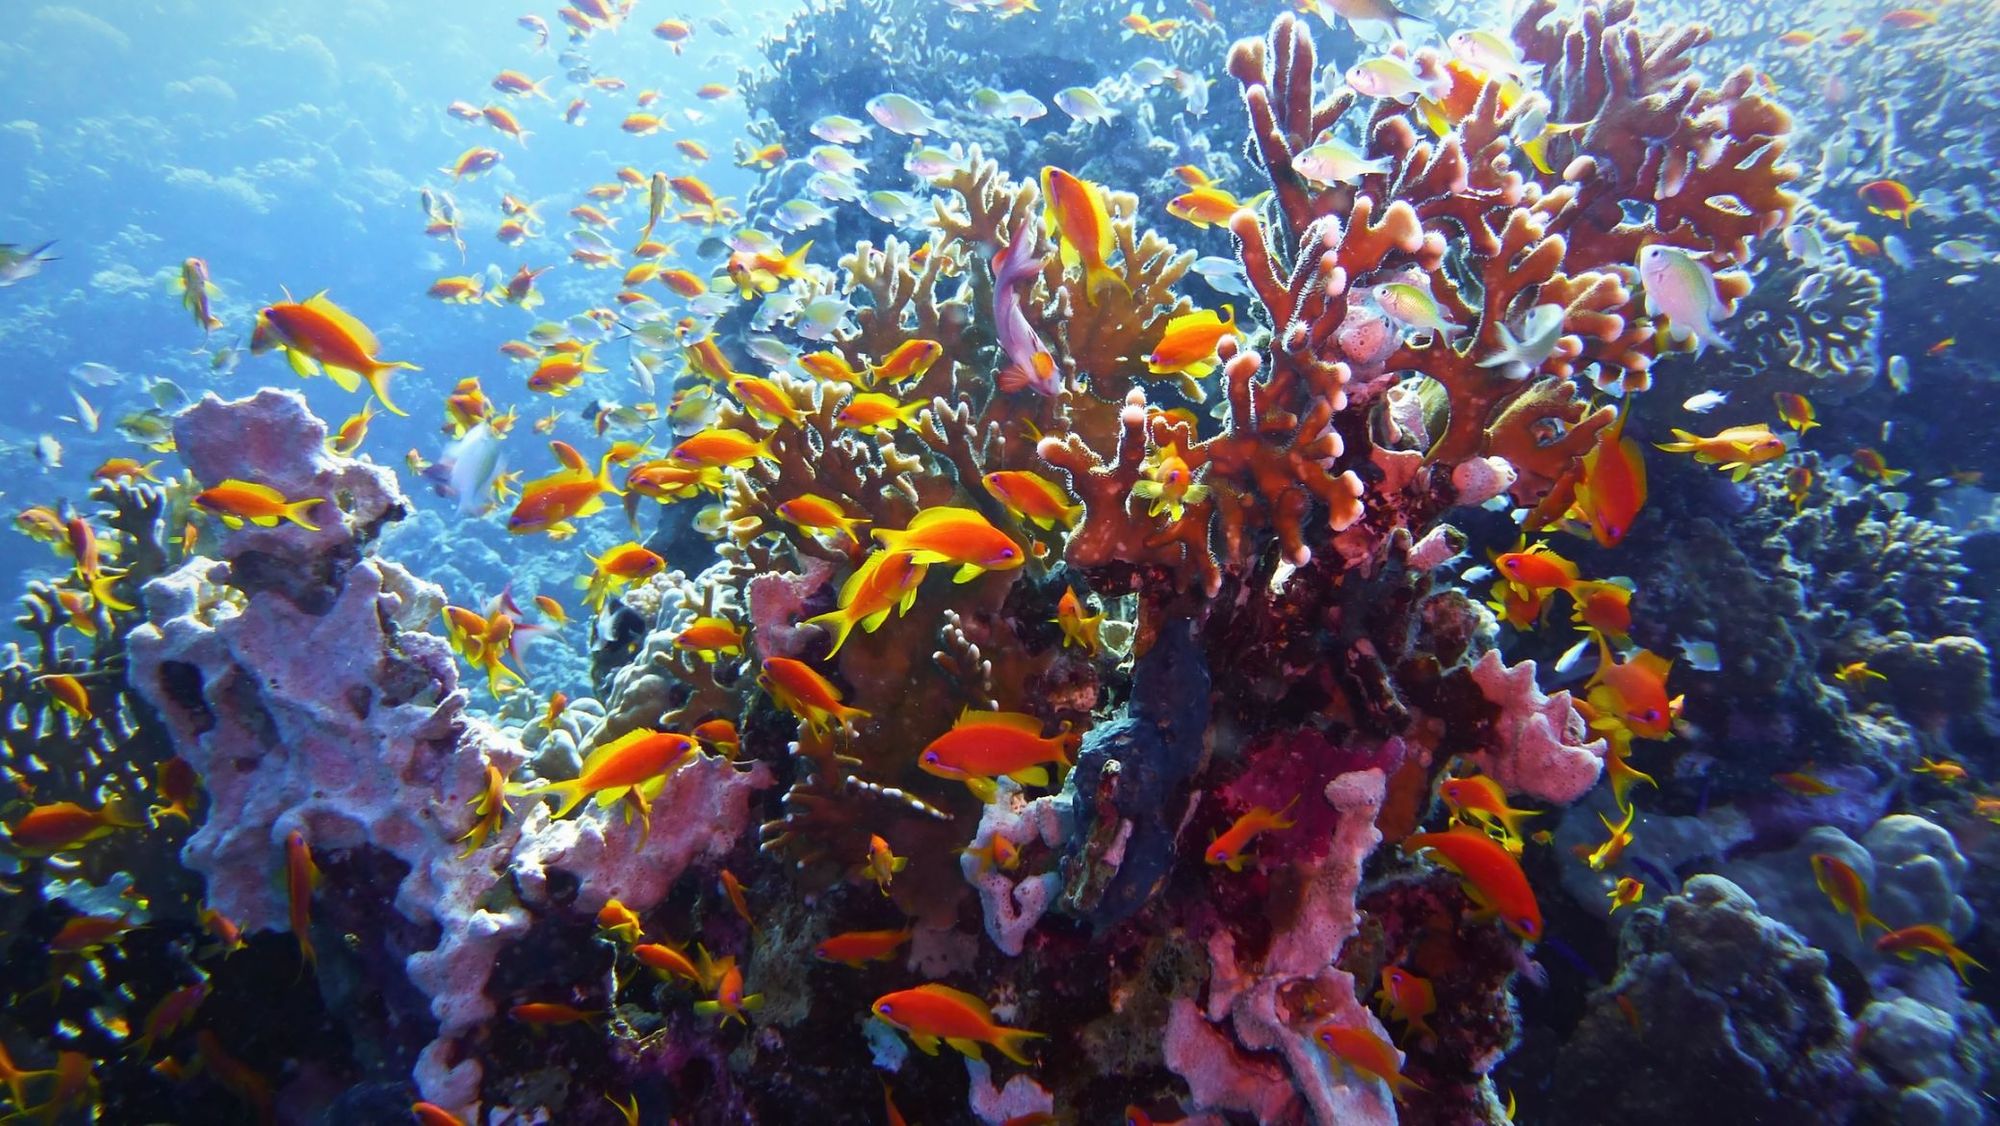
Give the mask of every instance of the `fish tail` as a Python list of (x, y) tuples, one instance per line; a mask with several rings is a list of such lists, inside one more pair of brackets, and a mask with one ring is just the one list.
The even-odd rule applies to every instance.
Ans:
[(372, 392), (381, 402), (384, 408), (394, 415), (406, 417), (408, 413), (393, 402), (388, 393), (388, 378), (396, 370), (402, 368), (416, 369), (416, 365), (405, 362), (376, 363), (363, 375)]
[(101, 572), (89, 580), (89, 593), (95, 602), (107, 610), (125, 612), (135, 609), (134, 605), (122, 601), (110, 592), (111, 584), (124, 576), (125, 572)]
[(838, 652), (858, 622), (844, 610), (837, 610), (807, 619), (804, 624), (820, 626), (833, 636), (833, 645), (828, 654), (829, 659)]
[(1945, 955), (1950, 961), (1961, 980), (1969, 984), (1969, 977), (1967, 973), (1967, 966), (1984, 970), (1984, 966), (1978, 962), (1969, 954), (1955, 945), (1946, 946)]
[(992, 1044), (1002, 1055), (1015, 1062), (1027, 1066), (1032, 1066), (1032, 1061), (1022, 1050), (1030, 1040), (1044, 1038), (1045, 1034), (1020, 1029), (1006, 1028), (998, 1028)]
[(284, 506), (282, 517), (308, 531), (318, 532), (319, 527), (306, 519), (305, 514), (322, 502), (321, 498), (310, 498), (289, 503)]
[(1086, 275), (1090, 297), (1093, 303), (1098, 292), (1107, 288), (1114, 289), (1121, 293), (1130, 294), (1130, 288), (1122, 277), (1100, 258), (1086, 268)]

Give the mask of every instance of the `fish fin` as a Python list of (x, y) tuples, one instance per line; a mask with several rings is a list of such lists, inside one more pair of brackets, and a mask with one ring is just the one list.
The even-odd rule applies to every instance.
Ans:
[(286, 504), (283, 511), (283, 518), (309, 531), (317, 532), (319, 527), (305, 519), (305, 514), (324, 501), (320, 498), (310, 498)]
[(325, 293), (321, 292), (308, 299), (304, 305), (332, 321), (343, 331), (362, 345), (365, 352), (371, 355), (380, 350), (379, 342), (373, 333), (357, 319), (326, 297)]
[(983, 1059), (981, 1044), (977, 1041), (960, 1037), (945, 1037), (945, 1043), (969, 1058), (976, 1059)]
[(1009, 773), (1008, 778), (1025, 785), (1042, 786), (1048, 786), (1048, 772), (1041, 766), (1037, 765)]
[(930, 1056), (937, 1056), (941, 1038), (934, 1035), (911, 1032), (909, 1034), (912, 1041), (919, 1050)]
[(967, 563), (962, 565), (954, 575), (953, 580), (954, 584), (963, 584), (971, 581), (983, 573), (985, 569), (976, 563)]
[(993, 1042), (993, 1046), (1010, 1060), (1025, 1066), (1032, 1066), (1032, 1060), (1022, 1051), (1030, 1040), (1043, 1038), (1044, 1034), (1020, 1029), (1002, 1028), (996, 1030), (998, 1034)]
[(848, 616), (845, 611), (837, 610), (807, 619), (803, 624), (816, 625), (824, 629), (832, 636), (833, 645), (828, 654), (829, 658), (838, 652), (856, 624), (855, 620)]
[(984, 804), (991, 804), (997, 796), (998, 792), (997, 784), (993, 779), (982, 777), (970, 777), (964, 780), (969, 791)]

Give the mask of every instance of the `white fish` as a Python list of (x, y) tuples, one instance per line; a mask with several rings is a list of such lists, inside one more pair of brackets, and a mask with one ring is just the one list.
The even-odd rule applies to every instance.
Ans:
[(1801, 282), (1795, 290), (1792, 299), (1794, 304), (1809, 305), (1823, 296), (1829, 283), (1826, 274), (1813, 273)]
[(88, 433), (98, 433), (101, 419), (99, 411), (79, 392), (72, 389), (72, 395), (77, 408), (77, 415), (73, 420)]
[(1447, 36), (1447, 45), (1455, 57), (1477, 69), (1517, 77), (1525, 76), (1534, 68), (1523, 60), (1515, 46), (1507, 36), (1490, 30), (1476, 29), (1464, 29)]
[(1961, 286), (1975, 283), (1979, 280), (1977, 275), (1966, 273), (1959, 273), (1946, 278), (1945, 284), (1951, 286)]
[(1118, 111), (1106, 105), (1096, 92), (1085, 86), (1072, 86), (1059, 91), (1053, 96), (1056, 105), (1075, 120), (1093, 125), (1106, 123), (1118, 116)]
[(91, 387), (103, 387), (110, 386), (123, 382), (126, 378), (125, 374), (106, 364), (95, 362), (85, 362), (76, 365), (70, 371), (71, 377)]
[(915, 175), (929, 179), (945, 175), (961, 166), (964, 160), (954, 145), (954, 151), (948, 151), (932, 146), (916, 145), (907, 156), (904, 163), (905, 170)]
[(0, 288), (8, 287), (36, 276), (47, 262), (58, 260), (56, 256), (46, 253), (54, 244), (53, 240), (28, 250), (16, 244), (0, 244)]
[(1004, 115), (1023, 123), (1041, 118), (1047, 114), (1048, 110), (1046, 105), (1036, 97), (1023, 91), (1012, 91), (1005, 95)]
[(1363, 96), (1390, 99), (1407, 103), (1421, 96), (1437, 96), (1448, 79), (1440, 80), (1423, 78), (1407, 60), (1393, 56), (1385, 56), (1364, 61), (1350, 68), (1344, 76), (1348, 86)]
[(1174, 76), (1175, 89), (1184, 97), (1186, 112), (1190, 115), (1198, 117), (1207, 115), (1209, 96), (1214, 80), (1201, 77), (1187, 70), (1177, 70)]
[(1940, 242), (1932, 247), (1933, 254), (1946, 261), (1958, 265), (1976, 265), (1989, 260), (1988, 250), (1983, 243), (1971, 239), (1955, 238)]
[(1484, 564), (1479, 564), (1465, 570), (1461, 576), (1462, 580), (1469, 584), (1479, 584), (1494, 576), (1495, 572), (1491, 566)]
[(1139, 60), (1128, 67), (1124, 76), (1126, 81), (1143, 90), (1168, 80), (1175, 70), (1170, 65), (1155, 58), (1147, 57)]
[(37, 460), (45, 470), (61, 468), (63, 463), (63, 448), (60, 442), (50, 434), (42, 434), (36, 439), (35, 452)]
[(634, 383), (650, 401), (656, 394), (656, 371), (663, 361), (657, 356), (635, 351), (629, 357), (630, 370)]
[(1825, 260), (1828, 250), (1823, 237), (1815, 226), (1804, 222), (1787, 227), (1783, 235), (1784, 244), (1792, 257), (1811, 267), (1817, 267)]
[(867, 170), (867, 162), (846, 149), (831, 144), (816, 146), (810, 150), (807, 157), (808, 163), (819, 172), (846, 177)]
[(745, 341), (746, 350), (755, 358), (773, 367), (784, 367), (796, 359), (796, 352), (777, 338), (769, 336), (751, 335)]
[(1911, 383), (1911, 370), (1908, 358), (1900, 354), (1890, 355), (1885, 367), (1885, 376), (1893, 390), (1898, 394), (1908, 393)]
[(884, 93), (868, 100), (865, 107), (876, 122), (889, 131), (907, 136), (924, 136), (934, 131), (945, 132), (945, 123), (934, 116), (928, 107), (908, 96), (896, 93)]
[(1677, 638), (1677, 643), (1687, 667), (1702, 672), (1716, 672), (1721, 670), (1722, 665), (1718, 650), (1712, 642), (1703, 640), (1692, 640), (1685, 638)]
[(1706, 390), (1690, 397), (1682, 403), (1682, 409), (1694, 413), (1705, 414), (1725, 404), (1729, 399), (1729, 393), (1712, 390)]
[(1884, 256), (1901, 269), (1908, 270), (1913, 267), (1913, 258), (1904, 240), (1898, 235), (1892, 233), (1885, 236), (1881, 243)]
[(612, 251), (617, 248), (606, 238), (596, 231), (588, 228), (577, 228), (567, 233), (566, 240), (572, 248), (589, 251)]
[(865, 123), (853, 118), (837, 115), (828, 115), (815, 120), (808, 129), (814, 137), (837, 144), (855, 144), (872, 136), (872, 128)]
[(791, 200), (779, 206), (772, 223), (786, 234), (795, 234), (830, 219), (833, 213), (825, 207), (807, 200)]
[(806, 303), (800, 310), (794, 328), (804, 339), (822, 341), (829, 339), (841, 330), (849, 307), (844, 299), (831, 296), (823, 296)]
[(502, 439), (482, 420), (449, 446), (437, 463), (444, 468), (447, 486), (461, 516), (477, 516), (490, 508), (492, 485), (504, 468)]
[(880, 221), (896, 225), (906, 225), (918, 216), (921, 201), (907, 192), (882, 190), (868, 193), (861, 202), (863, 209)]
[(1210, 286), (1225, 294), (1248, 297), (1253, 295), (1247, 284), (1247, 275), (1239, 262), (1233, 259), (1216, 256), (1205, 256), (1197, 259), (1193, 268)]
[(1503, 377), (1513, 380), (1527, 379), (1554, 353), (1563, 335), (1564, 307), (1558, 304), (1547, 303), (1532, 307), (1523, 315), (1519, 333), (1504, 321), (1496, 327), (1502, 346), (1498, 352), (1478, 362), (1478, 367), (1500, 367)]
[(1296, 154), (1291, 161), (1293, 170), (1305, 178), (1321, 185), (1354, 184), (1364, 175), (1386, 173), (1391, 168), (1391, 160), (1387, 156), (1368, 159), (1346, 142), (1336, 138), (1322, 141)]
[(177, 410), (189, 404), (191, 400), (185, 389), (172, 380), (162, 377), (156, 377), (146, 383), (145, 391), (162, 410)]
[(1566, 675), (1575, 670), (1581, 663), (1582, 659), (1592, 646), (1592, 637), (1585, 636), (1562, 654), (1554, 663), (1553, 670), (1557, 675)]
[(859, 199), (863, 193), (861, 187), (849, 177), (825, 173), (817, 173), (808, 179), (805, 187), (808, 192), (830, 201), (843, 202)]
[(1669, 321), (1669, 336), (1677, 342), (1693, 337), (1697, 356), (1710, 344), (1728, 351), (1730, 344), (1713, 328), (1713, 321), (1727, 316), (1708, 266), (1687, 250), (1656, 243), (1642, 247), (1638, 257), (1638, 267), (1645, 294), (1645, 309), (1649, 316), (1666, 315)]

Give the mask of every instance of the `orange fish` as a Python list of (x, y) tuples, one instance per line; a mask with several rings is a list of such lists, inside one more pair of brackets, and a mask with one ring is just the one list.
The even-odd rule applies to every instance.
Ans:
[(1802, 395), (1786, 392), (1779, 392), (1772, 395), (1781, 420), (1801, 435), (1818, 424), (1815, 410), (1811, 402)]
[(1164, 207), (1170, 215), (1191, 223), (1199, 229), (1205, 229), (1211, 226), (1226, 226), (1234, 215), (1243, 209), (1256, 206), (1262, 196), (1245, 201), (1237, 199), (1230, 191), (1213, 186), (1194, 187), (1169, 201)]
[(937, 341), (925, 339), (911, 339), (897, 346), (878, 365), (871, 365), (870, 372), (873, 382), (899, 383), (921, 378), (943, 354), (943, 346)]
[(79, 722), (89, 722), (93, 717), (88, 692), (75, 675), (63, 673), (38, 676), (33, 681), (48, 691), (52, 700), (63, 710)]
[(804, 494), (775, 506), (775, 511), (780, 517), (797, 526), (816, 532), (837, 531), (851, 543), (859, 544), (858, 529), (870, 522), (867, 518), (849, 516), (839, 502), (816, 494)]
[(1087, 654), (1094, 656), (1101, 650), (1100, 632), (1106, 616), (1103, 612), (1092, 614), (1086, 613), (1084, 605), (1073, 588), (1065, 587), (1064, 593), (1058, 604), (1056, 622), (1062, 630), (1064, 649), (1074, 644), (1084, 649)]
[(595, 749), (585, 758), (577, 778), (546, 783), (509, 785), (507, 793), (515, 797), (536, 797), (554, 793), (560, 800), (554, 818), (562, 818), (588, 797), (595, 795), (597, 804), (607, 808), (636, 790), (641, 800), (650, 804), (674, 769), (696, 751), (692, 739), (678, 733), (640, 729), (631, 731)]
[(1773, 773), (1772, 780), (1791, 793), (1809, 797), (1829, 796), (1840, 792), (1839, 788), (1806, 771)]
[(743, 886), (738, 878), (727, 868), (720, 870), (719, 880), (732, 907), (754, 933), (759, 929), (750, 912)]
[(67, 851), (107, 836), (116, 830), (142, 828), (144, 822), (127, 814), (118, 802), (108, 802), (100, 809), (92, 809), (73, 802), (64, 801), (35, 806), (8, 826), (8, 842), (17, 850), (28, 855), (47, 855)]
[(1679, 717), (1684, 697), (1667, 698), (1666, 684), (1673, 662), (1644, 649), (1637, 650), (1624, 662), (1614, 662), (1607, 643), (1600, 641), (1600, 664), (1586, 686), (1592, 729), (1626, 738), (1664, 739), (1670, 734), (1673, 722)]
[(745, 994), (742, 974), (733, 957), (725, 957), (716, 964), (713, 973), (715, 982), (713, 999), (696, 1002), (693, 1008), (699, 1014), (718, 1017), (722, 1023), (732, 1020), (748, 1025), (746, 1013), (760, 1008), (763, 1002), (762, 994)]
[(1886, 932), (1892, 929), (1871, 911), (1869, 889), (1859, 874), (1845, 862), (1830, 854), (1814, 853), (1809, 860), (1817, 883), (1838, 912), (1853, 918), (1858, 938), (1865, 938), (1867, 926), (1873, 925)]
[(643, 927), (638, 915), (616, 898), (611, 898), (598, 912), (596, 922), (600, 931), (620, 943), (629, 945), (637, 942), (642, 935)]
[(1623, 853), (1635, 840), (1630, 828), (1636, 816), (1636, 807), (1629, 804), (1620, 804), (1624, 814), (1622, 822), (1614, 825), (1604, 813), (1597, 814), (1609, 833), (1607, 840), (1594, 849), (1585, 850), (1585, 846), (1577, 845), (1577, 850), (1583, 854), (1587, 866), (1594, 871), (1603, 871), (1620, 863)]
[(674, 637), (673, 644), (678, 649), (696, 652), (702, 661), (713, 661), (722, 656), (743, 654), (746, 633), (742, 627), (724, 618), (709, 616), (699, 617)]
[(1911, 214), (1922, 206), (1907, 186), (1894, 179), (1878, 179), (1863, 184), (1857, 190), (1857, 195), (1871, 213), (1893, 220), (1899, 220), (1908, 228)]
[(193, 766), (177, 754), (161, 763), (156, 773), (156, 795), (167, 803), (150, 811), (155, 827), (165, 817), (176, 817), (191, 824), (191, 808), (199, 793), (200, 780)]
[(878, 835), (871, 835), (867, 856), (859, 868), (858, 874), (875, 882), (882, 894), (887, 896), (895, 874), (907, 866), (907, 858), (896, 856), (887, 842)]
[(1204, 377), (1214, 370), (1217, 347), (1224, 337), (1238, 334), (1232, 306), (1224, 305), (1225, 319), (1211, 310), (1198, 310), (1171, 318), (1163, 330), (1160, 340), (1147, 359), (1149, 371), (1155, 374), (1183, 373), (1196, 378)]
[(1614, 640), (1624, 640), (1629, 633), (1631, 622), (1630, 602), (1633, 594), (1632, 590), (1615, 582), (1580, 581), (1570, 590), (1573, 600), (1572, 616), (1577, 625), (1584, 629)]
[(1401, 1074), (1398, 1053), (1394, 1045), (1367, 1028), (1351, 1028), (1329, 1023), (1316, 1030), (1313, 1037), (1324, 1051), (1359, 1072), (1388, 1084), (1395, 1099), (1400, 1102), (1408, 1090), (1422, 1091), (1422, 1087)]
[(1438, 861), (1458, 875), (1469, 898), (1484, 911), (1496, 913), (1507, 928), (1525, 941), (1537, 941), (1542, 935), (1543, 923), (1539, 905), (1516, 858), (1503, 846), (1475, 828), (1461, 827), (1442, 832), (1414, 834), (1401, 845), (1407, 855), (1428, 849)]
[(663, 975), (682, 978), (692, 983), (702, 984), (702, 977), (695, 963), (689, 960), (683, 952), (672, 946), (664, 944), (641, 944), (633, 947), (632, 952), (640, 963)]
[(692, 435), (682, 441), (669, 452), (669, 459), (693, 466), (721, 468), (741, 468), (760, 458), (776, 461), (776, 457), (769, 449), (768, 438), (753, 438), (738, 430), (727, 428), (711, 428)]
[(1637, 905), (1643, 898), (1645, 888), (1643, 882), (1632, 877), (1622, 877), (1607, 894), (1611, 902), (1610, 912), (1615, 914), (1616, 910)]
[(967, 508), (942, 506), (923, 509), (904, 530), (875, 529), (872, 535), (890, 551), (908, 554), (918, 564), (951, 563), (960, 565), (953, 582), (964, 583), (989, 570), (1011, 570), (1023, 565), (1027, 554), (1010, 538), (991, 525), (980, 512)]
[(1664, 451), (1693, 453), (1697, 462), (1716, 465), (1721, 471), (1732, 473), (1732, 480), (1741, 481), (1747, 477), (1752, 467), (1785, 456), (1789, 451), (1783, 440), (1773, 433), (1765, 423), (1728, 428), (1711, 437), (1702, 437), (1681, 429), (1671, 430), (1677, 441), (1655, 444)]
[(1467, 815), (1490, 828), (1500, 828), (1511, 851), (1519, 855), (1522, 839), (1522, 822), (1527, 818), (1540, 815), (1538, 811), (1517, 809), (1508, 805), (1506, 792), (1492, 779), (1483, 775), (1472, 775), (1467, 777), (1449, 778), (1439, 784), (1439, 795), (1456, 818), (1463, 820)]
[(462, 1118), (446, 1109), (430, 1102), (419, 1101), (411, 1104), (410, 1111), (419, 1126), (467, 1126)]
[(1406, 1031), (1418, 1033), (1428, 1039), (1436, 1035), (1424, 1019), (1436, 1010), (1435, 990), (1431, 982), (1398, 966), (1386, 966), (1382, 969), (1380, 986), (1374, 997), (1384, 1005), (1388, 1018), (1406, 1024)]
[(1254, 806), (1235, 820), (1228, 829), (1216, 837), (1205, 851), (1204, 860), (1209, 866), (1225, 866), (1232, 872), (1240, 872), (1249, 861), (1245, 851), (1253, 840), (1264, 832), (1284, 830), (1293, 827), (1295, 822), (1284, 817), (1295, 805), (1298, 800), (1296, 796), (1281, 810), (1275, 811), (1260, 805)]
[(1911, 475), (1910, 471), (1890, 468), (1882, 454), (1872, 448), (1864, 447), (1854, 451), (1852, 455), (1853, 468), (1862, 475), (1878, 481), (1885, 485), (1893, 487)]
[(511, 811), (506, 803), (506, 788), (505, 777), (497, 766), (489, 764), (486, 769), (486, 779), (482, 792), (468, 803), (473, 807), (475, 821), (465, 834), (455, 839), (454, 843), (465, 843), (466, 849), (460, 855), (461, 859), (471, 855), (501, 826)]
[(275, 527), (282, 518), (310, 531), (319, 531), (318, 527), (307, 520), (304, 515), (324, 502), (324, 498), (314, 497), (291, 502), (270, 486), (237, 479), (228, 479), (198, 494), (193, 500), (197, 506), (219, 516), (227, 528), (241, 528), (246, 522), (262, 527)]
[(1914, 960), (1919, 952), (1930, 953), (1949, 960), (1961, 980), (1969, 983), (1967, 967), (1986, 969), (1959, 947), (1942, 927), (1930, 924), (1921, 924), (1889, 932), (1876, 940), (1875, 949), (1880, 952), (1893, 953), (1906, 960)]
[(894, 961), (898, 950), (912, 938), (912, 929), (896, 930), (854, 931), (829, 936), (814, 947), (814, 956), (820, 960), (841, 963), (853, 968), (862, 968), (867, 962)]
[(527, 1002), (513, 1005), (509, 1010), (510, 1017), (515, 1021), (533, 1026), (550, 1026), (586, 1022), (594, 1019), (601, 1014), (582, 1010), (569, 1004), (557, 1002)]
[(965, 709), (951, 729), (928, 743), (919, 756), (918, 765), (926, 774), (963, 781), (971, 792), (983, 802), (992, 802), (998, 793), (996, 779), (1003, 776), (1025, 785), (1044, 786), (1051, 784), (1046, 765), (1071, 766), (1071, 754), (1081, 740), (1065, 725), (1056, 735), (1042, 736), (1043, 721), (1031, 715), (1004, 711), (982, 712)]
[(1571, 514), (1586, 524), (1596, 542), (1604, 548), (1618, 547), (1647, 500), (1647, 477), (1639, 443), (1623, 436), (1625, 414), (1621, 411), (1615, 421), (1601, 432), (1597, 443), (1582, 457)]
[(1071, 504), (1069, 494), (1062, 486), (1031, 470), (988, 472), (981, 480), (988, 492), (1019, 517), (1047, 530), (1073, 527), (1082, 516), (1084, 510), (1082, 504)]
[(890, 993), (876, 999), (870, 1011), (885, 1023), (906, 1033), (919, 1049), (929, 1055), (936, 1055), (941, 1040), (973, 1060), (982, 1058), (980, 1044), (990, 1044), (1008, 1058), (1026, 1067), (1033, 1064), (1023, 1050), (1029, 1040), (1041, 1038), (1046, 1034), (998, 1025), (984, 1000), (969, 994), (934, 982), (911, 989)]
[(888, 393), (858, 392), (849, 396), (836, 413), (835, 419), (838, 424), (865, 434), (870, 434), (894, 430), (900, 425), (916, 425), (918, 413), (930, 409), (929, 400), (919, 400), (904, 404)]
[(557, 539), (574, 533), (573, 518), (592, 515), (603, 507), (602, 494), (619, 492), (608, 479), (609, 459), (604, 459), (595, 475), (579, 452), (563, 441), (551, 441), (550, 446), (564, 466), (559, 472), (530, 482), (522, 488), (521, 497), (508, 519), (508, 532), (518, 535), (546, 531)]
[(267, 329), (267, 344), (282, 347), (302, 374), (311, 369), (307, 361), (318, 362), (345, 391), (354, 392), (363, 379), (386, 409), (399, 416), (407, 414), (389, 399), (387, 378), (398, 369), (419, 370), (415, 364), (404, 361), (387, 361), (376, 358), (381, 346), (372, 332), (360, 321), (328, 299), (323, 292), (302, 303), (288, 301), (267, 306), (258, 316), (259, 326)]
[(1528, 590), (1541, 591), (1556, 589), (1568, 591), (1580, 578), (1577, 565), (1559, 555), (1545, 543), (1538, 543), (1528, 548), (1498, 555), (1492, 559), (1495, 570), (1512, 582)]
[(1059, 254), (1065, 267), (1082, 267), (1087, 285), (1087, 296), (1093, 303), (1097, 292), (1108, 287), (1123, 291), (1129, 288), (1121, 276), (1108, 265), (1107, 258), (1113, 252), (1114, 234), (1103, 189), (1054, 166), (1044, 166), (1040, 178), (1045, 228), (1053, 235), (1059, 235)]
[(601, 556), (587, 556), (593, 567), (592, 574), (577, 581), (586, 588), (583, 601), (595, 611), (601, 611), (614, 589), (642, 581), (660, 573), (666, 568), (665, 559), (637, 543), (629, 542), (609, 549)]
[(320, 873), (315, 864), (310, 849), (301, 832), (294, 830), (287, 835), (285, 846), (285, 865), (289, 925), (296, 938), (304, 965), (316, 966), (316, 953), (310, 938), (310, 912), (312, 895), (320, 880)]
[(763, 661), (757, 683), (772, 697), (774, 702), (805, 722), (813, 732), (824, 737), (837, 725), (844, 732), (850, 732), (853, 721), (869, 718), (869, 712), (844, 705), (839, 690), (809, 666), (792, 658), (770, 657)]

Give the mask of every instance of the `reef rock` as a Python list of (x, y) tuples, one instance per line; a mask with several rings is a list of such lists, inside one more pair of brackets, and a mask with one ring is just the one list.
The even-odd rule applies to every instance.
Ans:
[(1779, 1122), (1839, 1123), (1849, 1118), (1859, 1088), (1852, 1051), (1853, 1028), (1827, 975), (1827, 955), (1808, 946), (1795, 930), (1760, 913), (1756, 901), (1729, 880), (1705, 875), (1689, 879), (1683, 892), (1634, 913), (1620, 940), (1620, 967), (1613, 982), (1592, 994), (1589, 1011), (1560, 1058), (1553, 1086), (1561, 1123), (1683, 1124), (1696, 1120), (1710, 1126)]

